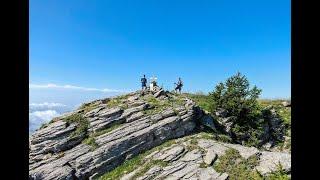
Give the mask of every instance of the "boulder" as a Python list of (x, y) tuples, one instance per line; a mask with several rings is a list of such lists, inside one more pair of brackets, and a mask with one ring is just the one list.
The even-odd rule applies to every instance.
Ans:
[(139, 97), (137, 96), (131, 96), (127, 99), (129, 102), (133, 102), (139, 99)]
[(206, 154), (203, 161), (204, 161), (204, 163), (208, 164), (206, 165), (211, 165), (216, 158), (217, 158), (217, 154), (211, 149), (209, 149)]
[(161, 89), (158, 91), (154, 93), (156, 94), (152, 95), (156, 98), (157, 98), (162, 95), (163, 95), (165, 91), (162, 89)]
[(181, 161), (188, 162), (193, 161), (197, 161), (201, 160), (202, 162), (202, 153), (199, 149), (195, 149), (185, 154), (181, 159)]
[(273, 152), (268, 152), (266, 151), (261, 153), (259, 164), (256, 168), (262, 175), (263, 173), (263, 175), (271, 172), (277, 170), (279, 164), (281, 164), (281, 165), (286, 172), (290, 172), (291, 170), (291, 156), (289, 153)]

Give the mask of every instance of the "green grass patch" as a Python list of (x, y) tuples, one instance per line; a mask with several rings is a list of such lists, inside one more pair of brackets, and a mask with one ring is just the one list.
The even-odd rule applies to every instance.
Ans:
[(91, 136), (96, 137), (107, 133), (112, 131), (113, 130), (118, 128), (123, 124), (114, 124), (108, 128), (100, 130), (92, 134)]
[(215, 134), (214, 137), (215, 140), (222, 142), (228, 143), (232, 143), (232, 138), (227, 135), (223, 134)]
[(126, 161), (122, 164), (111, 171), (106, 173), (99, 178), (101, 180), (115, 180), (119, 179), (124, 175), (133, 171), (143, 164), (143, 158), (147, 155), (144, 153), (142, 154), (141, 154), (132, 158), (132, 159)]
[(291, 107), (284, 107), (282, 104), (283, 101), (288, 101), (285, 99), (278, 99), (272, 100), (264, 99), (260, 99), (259, 98), (258, 103), (263, 107), (271, 106), (274, 107), (277, 113), (284, 122), (287, 125), (291, 126)]
[(153, 107), (148, 109), (147, 109), (142, 112), (147, 116), (154, 115), (161, 112), (163, 110), (158, 108)]
[(201, 132), (197, 135), (201, 138), (204, 139), (208, 139), (212, 140), (214, 138), (214, 134), (212, 133), (205, 132)]
[(172, 108), (174, 111), (174, 108), (179, 106), (183, 106), (184, 102), (184, 100), (179, 98), (176, 99), (170, 98), (166, 100), (159, 100), (156, 98), (152, 96), (146, 96), (142, 99), (145, 100), (149, 105), (150, 103), (151, 108), (144, 110), (144, 114), (149, 115), (153, 115), (161, 112), (165, 110), (165, 109)]
[(237, 150), (231, 148), (231, 149), (226, 150), (225, 154), (220, 157), (218, 163), (214, 164), (214, 168), (216, 171), (221, 173), (226, 172), (229, 176), (229, 180), (244, 180), (251, 179), (258, 180), (263, 179), (262, 175), (257, 172), (254, 168), (258, 163), (258, 157), (255, 155), (251, 156), (247, 159), (243, 158)]
[(190, 151), (197, 149), (201, 149), (196, 145), (192, 144), (188, 144), (186, 148)]
[(211, 140), (215, 140), (220, 142), (231, 143), (232, 141), (232, 139), (227, 135), (219, 133), (200, 132), (198, 136), (199, 138)]
[(193, 94), (189, 93), (185, 93), (184, 95), (192, 100), (201, 108), (206, 111), (210, 112), (210, 101), (209, 96), (202, 93)]
[(59, 152), (57, 156), (57, 158), (61, 158), (66, 154), (63, 152)]
[(283, 106), (282, 103), (282, 102), (287, 101), (291, 101), (288, 99), (258, 99), (258, 103), (264, 107), (272, 105), (273, 106)]
[(202, 168), (207, 168), (209, 166), (205, 163), (203, 161), (202, 164), (201, 162), (199, 167)]
[(42, 129), (48, 127), (49, 123), (43, 123), (40, 127), (39, 129)]
[(152, 96), (149, 96), (144, 99), (144, 100), (148, 102), (148, 104), (151, 104), (149, 105), (156, 107), (154, 108), (159, 108), (165, 106), (170, 106), (169, 102), (165, 100), (159, 100), (156, 98)]
[(81, 105), (78, 109), (79, 110), (83, 110), (83, 114), (84, 114), (98, 107), (98, 105), (93, 103), (85, 103)]
[(199, 144), (198, 143), (197, 139), (193, 138), (190, 140), (190, 144), (195, 145)]
[(277, 166), (277, 170), (272, 172), (267, 175), (266, 174), (265, 180), (289, 180), (291, 179), (287, 174), (280, 163)]
[(284, 149), (288, 149), (291, 153), (291, 139), (287, 141), (284, 146)]
[(111, 99), (107, 102), (107, 107), (111, 108), (114, 107), (118, 107), (118, 106), (125, 109), (129, 107), (128, 106), (126, 103), (122, 103), (130, 96), (128, 95), (122, 95), (115, 97)]
[(83, 133), (87, 134), (87, 131), (89, 124), (88, 120), (84, 117), (83, 116), (83, 115), (79, 113), (74, 113), (76, 114), (72, 114), (62, 119), (69, 124), (76, 123), (77, 125), (76, 129), (71, 135), (71, 137), (75, 137)]
[(107, 103), (107, 107), (116, 107), (121, 105), (122, 104), (121, 100), (116, 98), (117, 99), (112, 99)]
[(54, 117), (53, 119), (46, 123), (41, 124), (40, 128), (38, 129), (42, 129), (47, 127), (52, 123), (59, 120), (61, 118), (59, 117)]
[(135, 179), (143, 175), (149, 170), (153, 167), (158, 165), (159, 166), (164, 167), (168, 165), (168, 163), (160, 160), (152, 160), (143, 165), (141, 169), (131, 178), (134, 179)]
[(90, 135), (90, 136), (86, 138), (86, 139), (81, 142), (88, 145), (90, 145), (92, 147), (92, 151), (93, 150), (99, 147), (97, 143), (95, 141), (95, 137), (105, 134), (112, 131), (112, 130), (116, 129), (122, 125), (120, 124), (113, 124), (111, 127), (104, 129), (98, 131), (91, 134)]
[(168, 147), (174, 144), (175, 142), (175, 140), (170, 140), (168, 141), (163, 143), (159, 146), (152, 148), (152, 149), (138, 155), (126, 161), (111, 171), (106, 173), (99, 178), (101, 180), (115, 180), (119, 179), (124, 175), (129, 173), (137, 169), (137, 168), (145, 165), (145, 157), (153, 152), (158, 151), (166, 147)]
[(92, 147), (91, 150), (93, 150), (99, 147), (97, 143), (95, 141), (94, 137), (89, 137), (85, 139), (81, 142), (88, 145)]
[(176, 98), (171, 98), (171, 97), (167, 100), (169, 104), (173, 107), (184, 106), (185, 102), (185, 97), (179, 97), (179, 96)]
[(149, 95), (150, 96), (145, 96), (144, 95), (143, 100), (147, 101), (150, 105), (157, 106), (159, 104), (159, 100), (154, 97)]
[(277, 108), (277, 112), (281, 118), (282, 119), (283, 119), (285, 124), (291, 127), (291, 107), (285, 108), (287, 107), (282, 107), (278, 109)]
[(172, 145), (176, 143), (177, 142), (173, 139), (171, 140), (169, 140), (156, 147), (154, 147), (154, 148), (150, 150), (149, 154), (153, 152), (158, 151), (166, 147), (170, 147)]

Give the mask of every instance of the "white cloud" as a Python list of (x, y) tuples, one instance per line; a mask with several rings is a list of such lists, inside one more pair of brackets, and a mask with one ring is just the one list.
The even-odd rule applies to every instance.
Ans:
[(105, 93), (114, 92), (128, 92), (124, 90), (119, 90), (104, 88), (105, 89), (91, 88), (83, 87), (79, 86), (69, 85), (59, 85), (50, 83), (48, 84), (29, 84), (29, 88), (32, 89), (46, 89), (50, 88), (63, 89), (71, 89), (87, 91), (96, 91)]
[(43, 111), (39, 111), (29, 112), (29, 132), (31, 132), (31, 133), (38, 128), (44, 123), (48, 122), (55, 117), (59, 116), (60, 115), (57, 111), (53, 110), (47, 110)]
[(44, 102), (42, 103), (30, 103), (29, 106), (29, 112), (42, 111), (49, 110), (53, 110), (59, 113), (65, 112), (71, 110), (71, 107), (70, 107), (66, 105), (61, 103), (51, 102)]
[(35, 108), (46, 108), (50, 109), (48, 108), (59, 107), (66, 107), (66, 105), (59, 103), (53, 103), (45, 102), (43, 103), (33, 103), (29, 104), (30, 107)]
[(59, 116), (60, 115), (57, 111), (53, 110), (47, 110), (43, 111), (36, 111), (29, 113), (29, 117), (31, 117), (31, 121), (34, 121), (36, 117), (36, 122), (38, 119), (44, 121), (48, 121), (55, 117)]
[(29, 106), (29, 133), (32, 133), (37, 129), (43, 124), (48, 122), (54, 118), (60, 116), (61, 114), (71, 110), (72, 109), (68, 106), (64, 104), (55, 102), (45, 102), (41, 103), (30, 103)]

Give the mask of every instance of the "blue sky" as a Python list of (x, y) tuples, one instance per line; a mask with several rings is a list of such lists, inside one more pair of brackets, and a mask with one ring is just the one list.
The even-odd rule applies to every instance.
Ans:
[[(174, 0), (136, 0), (132, 1), (116, 0), (67, 0), (30, 0), (30, 48), (29, 64), (30, 82), (30, 103), (54, 102), (74, 105), (90, 99), (117, 94), (118, 90), (129, 91), (140, 88), (140, 77), (145, 74), (149, 77), (153, 75), (158, 77), (159, 84), (170, 90), (179, 76), (184, 80), (184, 91), (195, 92), (200, 91), (207, 92), (212, 90), (217, 83), (224, 80), (238, 71), (247, 76), (250, 82), (262, 89), (262, 98), (291, 97), (291, 81), (290, 0), (284, 0), (245, 0), (241, 1), (233, 0)], [(65, 85), (71, 85), (82, 88), (71, 88)], [(114, 91), (100, 91), (106, 88)], [(47, 86), (54, 83), (55, 87)]]

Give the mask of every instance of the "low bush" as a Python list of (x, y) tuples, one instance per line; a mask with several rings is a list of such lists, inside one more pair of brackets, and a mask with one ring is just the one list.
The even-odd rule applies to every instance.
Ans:
[[(251, 88), (248, 79), (240, 73), (238, 73), (229, 78), (224, 82), (219, 83), (215, 88), (206, 98), (206, 108), (208, 108), (212, 116), (217, 120), (221, 122), (225, 117), (233, 117), (227, 122), (232, 124), (230, 126), (230, 131), (226, 132), (232, 139), (233, 142), (243, 144), (249, 146), (261, 147), (265, 143), (269, 141), (277, 143), (283, 142), (283, 141), (286, 130), (282, 126), (284, 123), (288, 130), (291, 124), (291, 109), (283, 107), (281, 100), (274, 101), (258, 100), (261, 90), (254, 86)], [(268, 130), (269, 125), (278, 123), (270, 123), (270, 119), (274, 117), (270, 115), (271, 109), (267, 106), (271, 104), (273, 105), (269, 107), (276, 107), (276, 111), (280, 124), (275, 127), (273, 126)], [(204, 95), (193, 95), (194, 100), (200, 97), (205, 99)], [(220, 111), (224, 110), (224, 115), (216, 115), (216, 112)]]

